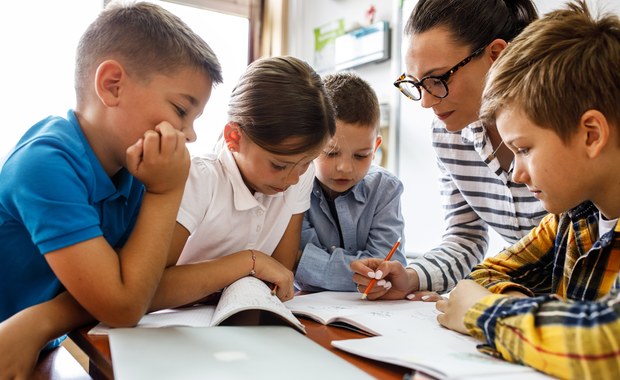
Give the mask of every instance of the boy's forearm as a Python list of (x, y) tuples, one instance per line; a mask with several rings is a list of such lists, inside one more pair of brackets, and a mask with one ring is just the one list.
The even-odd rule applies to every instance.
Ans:
[[(610, 378), (615, 378), (611, 369), (617, 367), (620, 356), (617, 349), (617, 335), (613, 331), (620, 331), (620, 305), (608, 297), (597, 302), (567, 302), (553, 295), (524, 299), (518, 299), (497, 295), (493, 295), (484, 299), (469, 310), (465, 317), (465, 322), (471, 335), (486, 342), (506, 360), (519, 362), (555, 376), (570, 378), (589, 378), (596, 374)], [(588, 321), (588, 324), (574, 324), (575, 316)]]
[(37, 341), (41, 349), (48, 342), (84, 325), (94, 321), (94, 318), (83, 308), (79, 304), (68, 292), (63, 292), (54, 298), (41, 304), (34, 305), (19, 312), (6, 321), (14, 327), (14, 331), (18, 331), (30, 334), (34, 334), (31, 338)]
[(164, 195), (147, 193), (144, 197), (140, 212), (133, 231), (125, 246), (119, 251), (120, 261), (120, 269), (124, 287), (128, 289), (133, 299), (144, 300), (140, 303), (136, 302), (142, 310), (141, 315), (145, 312), (154, 294), (166, 265), (177, 215), (182, 196), (182, 192)]

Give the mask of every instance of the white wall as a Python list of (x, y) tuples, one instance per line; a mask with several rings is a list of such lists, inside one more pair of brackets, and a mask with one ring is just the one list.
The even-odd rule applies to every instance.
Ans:
[[(402, 202), (405, 224), (406, 251), (411, 252), (423, 252), (435, 246), (440, 241), (444, 226), (437, 179), (439, 175), (430, 141), (430, 126), (433, 116), (432, 111), (423, 109), (419, 105), (400, 95), (391, 83), (403, 70), (400, 53), (395, 51), (402, 42), (402, 27), (417, 0), (404, 0), (400, 9), (401, 1), (339, 0), (317, 0), (313, 1), (291, 0), (289, 28), (290, 53), (312, 63), (314, 45), (313, 29), (343, 16), (348, 23), (363, 18), (365, 10), (373, 3), (377, 9), (377, 20), (388, 20), (392, 29), (393, 49), (391, 62), (363, 66), (354, 70), (371, 84), (383, 102), (388, 102), (394, 115), (391, 126), (396, 129), (392, 135), (398, 135), (397, 159), (389, 164), (389, 168), (399, 175), (405, 186)], [(591, 10), (602, 10), (620, 14), (620, 2), (616, 0), (590, 0)], [(534, 0), (541, 15), (566, 3), (562, 0)], [(496, 233), (492, 232), (489, 253), (493, 254), (499, 251), (506, 243)]]
[(0, 91), (0, 109), (2, 116), (2, 124), (0, 134), (0, 159), (6, 154), (28, 127), (39, 120), (49, 115), (64, 115), (75, 103), (73, 83), (75, 52), (80, 36), (102, 8), (103, 0), (35, 0), (33, 1), (11, 1), (3, 2), (1, 8), (2, 15), (0, 25), (0, 47), (2, 54), (0, 61), (0, 73), (2, 73), (2, 91)]

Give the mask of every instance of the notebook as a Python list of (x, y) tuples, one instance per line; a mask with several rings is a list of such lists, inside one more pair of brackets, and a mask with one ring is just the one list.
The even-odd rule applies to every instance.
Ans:
[(355, 366), (324, 348), (292, 328), (285, 326), (219, 326), (202, 328), (183, 327), (143, 328), (122, 328), (114, 329), (109, 332), (109, 341), (115, 380), (168, 379), (220, 379), (224, 380), (233, 379), (325, 379), (329, 378), (346, 379), (371, 379), (372, 377)]
[(421, 328), (421, 324), (430, 321), (431, 326), (438, 326), (436, 319), (438, 313), (434, 302), (413, 302), (407, 299), (374, 301), (362, 300), (358, 292), (343, 292), (325, 291), (304, 295), (297, 296), (283, 304), (295, 315), (310, 318), (322, 324), (348, 328), (367, 335), (399, 335), (415, 333)]
[[(170, 327), (174, 326), (201, 327), (215, 326), (223, 323), (244, 324), (260, 324), (270, 320), (267, 324), (277, 324), (286, 323), (304, 333), (305, 327), (284, 305), (277, 297), (271, 294), (271, 290), (263, 281), (251, 276), (247, 276), (236, 281), (225, 288), (217, 305), (198, 305), (177, 309), (168, 309), (155, 312), (146, 315), (138, 322), (137, 327), (146, 328)], [(89, 331), (89, 335), (106, 335), (112, 328), (104, 324), (100, 323)]]

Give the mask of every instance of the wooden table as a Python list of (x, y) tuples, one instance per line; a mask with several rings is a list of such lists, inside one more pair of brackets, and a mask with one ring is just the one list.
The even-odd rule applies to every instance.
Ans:
[[(375, 378), (389, 380), (402, 380), (404, 375), (411, 371), (406, 368), (362, 358), (333, 348), (330, 343), (332, 340), (353, 339), (362, 338), (367, 336), (347, 329), (323, 325), (306, 318), (298, 318), (305, 325), (308, 337), (330, 351), (358, 367)], [(109, 344), (107, 336), (91, 336), (87, 334), (92, 326), (88, 326), (73, 332), (68, 336), (89, 356), (89, 374), (96, 380), (104, 379), (108, 380), (113, 379), (112, 363)]]

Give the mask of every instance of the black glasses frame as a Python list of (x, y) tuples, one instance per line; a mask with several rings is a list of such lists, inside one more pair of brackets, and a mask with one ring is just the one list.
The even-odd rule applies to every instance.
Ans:
[[(398, 88), (405, 96), (412, 100), (417, 101), (421, 99), (422, 91), (422, 87), (427, 92), (437, 98), (442, 99), (448, 96), (449, 92), (447, 81), (453, 74), (468, 63), (475, 57), (485, 50), (486, 44), (472, 53), (443, 74), (439, 75), (430, 75), (425, 77), (418, 81), (415, 81), (407, 77), (406, 73), (404, 73), (394, 82), (394, 86)], [(439, 80), (445, 89), (445, 95), (441, 96), (432, 93), (424, 84), (424, 82), (429, 79)], [(418, 91), (419, 96), (416, 99), (415, 95), (406, 90), (401, 87), (401, 83), (407, 83), (413, 85)]]

